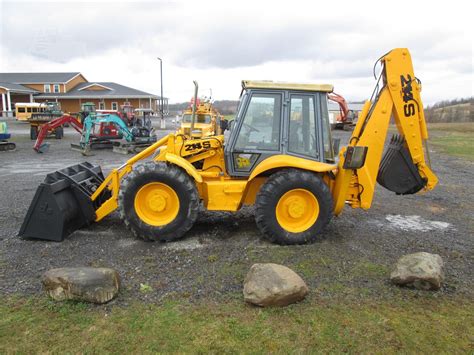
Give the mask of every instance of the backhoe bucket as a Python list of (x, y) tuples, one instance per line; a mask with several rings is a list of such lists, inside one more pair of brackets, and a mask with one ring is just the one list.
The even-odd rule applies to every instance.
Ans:
[(38, 188), (33, 199), (19, 233), (19, 237), (57, 241), (61, 241), (68, 235), (77, 229), (90, 224), (95, 220), (95, 211), (104, 201), (110, 197), (110, 191), (106, 190), (96, 201), (92, 201), (90, 197), (104, 179), (100, 166), (94, 166), (87, 162), (53, 172), (47, 175), (44, 181)]
[(426, 185), (426, 181), (421, 177), (416, 166), (415, 166), (409, 153), (405, 145), (405, 139), (399, 135), (394, 135), (391, 139), (389, 146), (382, 159), (377, 179), (378, 183), (387, 189), (401, 195), (412, 194), (416, 193)]
[(42, 143), (36, 151), (39, 153), (45, 153), (49, 151), (50, 145), (49, 143)]

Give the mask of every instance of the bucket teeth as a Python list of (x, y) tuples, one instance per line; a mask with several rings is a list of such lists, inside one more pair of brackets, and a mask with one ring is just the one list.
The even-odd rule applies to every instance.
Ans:
[(408, 150), (405, 145), (405, 138), (401, 135), (393, 135), (391, 139), (388, 147), (382, 159), (377, 179), (378, 183), (389, 190), (394, 192), (397, 194), (413, 194), (419, 191), (426, 185), (426, 181), (422, 179), (417, 168), (414, 164)]

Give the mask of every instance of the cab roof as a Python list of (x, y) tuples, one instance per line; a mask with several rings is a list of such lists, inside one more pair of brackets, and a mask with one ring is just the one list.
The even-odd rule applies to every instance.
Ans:
[(306, 91), (333, 92), (333, 85), (327, 84), (321, 84), (299, 83), (280, 82), (272, 81), (263, 81), (243, 80), (242, 85), (243, 89), (268, 89), (291, 90)]

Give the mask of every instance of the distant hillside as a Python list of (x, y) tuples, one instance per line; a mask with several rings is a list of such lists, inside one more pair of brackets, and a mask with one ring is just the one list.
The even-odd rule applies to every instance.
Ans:
[[(236, 113), (237, 107), (239, 102), (235, 100), (218, 100), (213, 103), (213, 105), (221, 114), (226, 115), (232, 114)], [(171, 115), (181, 114), (185, 109), (189, 107), (190, 103), (188, 102), (182, 102), (184, 103), (170, 104), (169, 109)]]
[(425, 108), (425, 117), (428, 122), (474, 122), (474, 115), (473, 108), (474, 98), (473, 97), (469, 98), (451, 100), (447, 100), (439, 102)]
[[(474, 113), (473, 108), (474, 98), (467, 98), (441, 101), (425, 108), (425, 116), (428, 122), (474, 122)], [(221, 114), (226, 115), (235, 114), (238, 106), (238, 101), (234, 100), (217, 100), (213, 104)], [(182, 102), (184, 103), (170, 104), (169, 106), (170, 114), (175, 115), (180, 114), (189, 106), (189, 102)]]

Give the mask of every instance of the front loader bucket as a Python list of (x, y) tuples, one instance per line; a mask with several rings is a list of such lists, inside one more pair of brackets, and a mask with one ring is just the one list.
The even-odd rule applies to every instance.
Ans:
[(95, 220), (95, 211), (104, 201), (110, 197), (110, 191), (106, 190), (96, 201), (92, 201), (90, 197), (97, 187), (103, 182), (104, 178), (100, 166), (94, 166), (87, 162), (53, 172), (47, 175), (44, 181), (38, 188), (33, 199), (19, 233), (19, 237), (57, 241), (61, 241), (73, 231), (91, 223)]
[(426, 182), (420, 175), (417, 168), (413, 162), (411, 156), (406, 147), (403, 136), (395, 135), (391, 138), (389, 146), (382, 159), (377, 179), (378, 183), (387, 189), (401, 195), (410, 194), (414, 194), (423, 188), (426, 184)]

